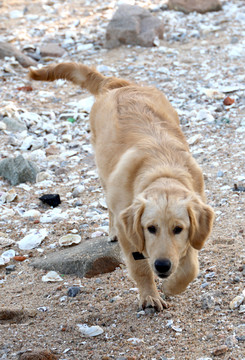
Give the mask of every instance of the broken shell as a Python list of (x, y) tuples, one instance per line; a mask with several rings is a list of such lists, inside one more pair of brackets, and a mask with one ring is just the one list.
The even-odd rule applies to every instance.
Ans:
[(23, 213), (22, 217), (27, 218), (38, 218), (41, 214), (38, 210), (32, 209), (30, 210), (29, 210)]
[(43, 172), (39, 172), (36, 177), (36, 182), (41, 182), (45, 180), (51, 179), (51, 175), (49, 173), (42, 171)]
[(235, 309), (240, 306), (243, 302), (245, 297), (242, 295), (238, 295), (240, 296), (237, 296), (231, 301), (229, 306), (231, 310)]
[(80, 235), (72, 234), (69, 234), (62, 236), (59, 241), (59, 245), (62, 246), (70, 246), (75, 244), (79, 244), (81, 241), (81, 237)]
[(57, 272), (53, 271), (49, 271), (47, 274), (42, 277), (42, 281), (45, 282), (52, 282), (63, 281), (63, 280)]
[(0, 121), (0, 130), (6, 130), (7, 126), (6, 125), (4, 122)]
[(9, 250), (8, 250), (3, 253), (2, 254), (1, 256), (5, 258), (9, 258), (10, 259), (14, 257), (15, 255), (15, 251), (11, 249)]
[(203, 91), (207, 97), (217, 100), (223, 99), (226, 96), (223, 93), (216, 89), (203, 89)]
[(5, 197), (5, 202), (9, 203), (10, 202), (11, 202), (17, 198), (17, 194), (14, 189), (10, 189), (12, 190), (9, 190)]
[(89, 327), (88, 325), (84, 324), (77, 324), (81, 333), (86, 336), (90, 337), (97, 336), (103, 333), (104, 332), (102, 328), (98, 326), (93, 326)]
[(14, 244), (16, 242), (13, 240), (8, 238), (2, 237), (0, 237), (0, 248), (2, 248), (10, 246)]
[(5, 257), (0, 256), (0, 266), (3, 266), (10, 261), (10, 259)]
[(21, 250), (29, 250), (39, 246), (46, 236), (47, 236), (48, 232), (46, 229), (39, 229), (41, 230), (32, 229), (22, 240), (18, 241), (18, 245)]

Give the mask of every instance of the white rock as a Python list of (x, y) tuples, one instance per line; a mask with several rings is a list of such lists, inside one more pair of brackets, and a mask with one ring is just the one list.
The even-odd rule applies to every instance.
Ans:
[(23, 113), (22, 112), (19, 116), (19, 119), (23, 121), (24, 119), (24, 122), (28, 122), (29, 124), (33, 124), (38, 123), (42, 120), (41, 119), (40, 115), (37, 114), (32, 112), (27, 112), (27, 111)]
[(25, 157), (27, 157), (25, 158), (31, 161), (36, 162), (36, 164), (38, 164), (46, 160), (46, 154), (44, 150), (42, 149), (38, 149), (34, 150), (30, 152), (26, 153)]
[(240, 313), (245, 313), (245, 305), (240, 305), (239, 312)]
[(41, 182), (45, 180), (51, 179), (51, 176), (48, 172), (42, 171), (38, 173), (36, 177), (36, 182)]
[(142, 339), (133, 337), (134, 338), (129, 338), (127, 341), (131, 343), (133, 345), (138, 345), (138, 344), (143, 342), (143, 340)]
[(6, 130), (7, 126), (6, 125), (4, 122), (0, 121), (0, 130)]
[(9, 15), (10, 19), (17, 19), (23, 17), (24, 13), (23, 14), (23, 10), (14, 10), (10, 12)]
[(66, 219), (68, 216), (68, 214), (64, 212), (63, 214), (61, 211), (61, 209), (56, 208), (48, 210), (45, 214), (41, 216), (40, 221), (42, 223), (53, 223)]
[(68, 107), (69, 106), (75, 107), (81, 110), (85, 111), (89, 113), (90, 112), (94, 102), (94, 96), (90, 96), (82, 99), (78, 102), (72, 102), (68, 103)]
[(197, 120), (201, 120), (200, 121), (204, 120), (208, 122), (212, 122), (214, 121), (214, 117), (212, 116), (208, 110), (202, 109), (197, 113)]
[(245, 298), (245, 296), (243, 295), (239, 295), (237, 296), (231, 301), (229, 305), (230, 309), (234, 310), (235, 309), (239, 307), (243, 302)]
[(78, 327), (80, 332), (85, 336), (91, 337), (96, 336), (97, 336), (103, 333), (105, 331), (99, 326), (93, 326), (89, 327), (88, 325), (84, 324), (77, 324)]
[(77, 50), (78, 52), (82, 51), (86, 51), (93, 48), (93, 44), (80, 44), (77, 46)]
[(177, 326), (172, 326), (172, 329), (176, 332), (182, 332), (182, 328), (181, 328)]
[(106, 200), (104, 198), (100, 198), (102, 199), (99, 199), (99, 204), (103, 209), (107, 209), (108, 208), (107, 205)]
[(35, 248), (41, 244), (41, 243), (45, 238), (48, 234), (48, 233), (47, 229), (43, 229), (45, 228), (39, 230), (35, 229), (32, 229), (22, 240), (18, 241), (18, 245), (21, 250), (29, 250)]
[(62, 246), (70, 246), (75, 244), (79, 244), (81, 241), (81, 236), (79, 235), (72, 234), (68, 234), (63, 236), (59, 239), (59, 245)]
[(194, 135), (188, 139), (188, 143), (190, 146), (195, 145), (200, 142), (201, 138), (202, 140), (202, 136), (201, 134), (197, 134), (195, 135)]
[(101, 231), (96, 231), (91, 234), (91, 238), (94, 238), (99, 237), (103, 235), (103, 232)]
[(2, 214), (1, 212), (1, 208), (0, 207), (1, 220), (10, 220), (15, 214), (14, 210), (13, 209), (9, 209), (7, 208), (2, 210)]
[(42, 277), (42, 281), (45, 282), (56, 282), (63, 281), (63, 280), (57, 272), (53, 271), (49, 271), (47, 274)]
[(38, 210), (32, 209), (25, 211), (22, 215), (23, 218), (37, 218), (41, 216), (41, 214)]
[(28, 136), (23, 142), (20, 149), (24, 151), (29, 150), (35, 150), (39, 149), (43, 147), (43, 139), (41, 138), (35, 138), (31, 136)]

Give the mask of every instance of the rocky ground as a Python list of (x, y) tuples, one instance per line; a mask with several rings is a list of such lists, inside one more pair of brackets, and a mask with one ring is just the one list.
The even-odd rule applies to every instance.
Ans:
[[(34, 269), (30, 265), (32, 261), (58, 251), (60, 237), (69, 233), (79, 234), (84, 242), (108, 233), (108, 216), (91, 149), (88, 116), (92, 101), (87, 92), (63, 81), (49, 84), (29, 82), (26, 70), (12, 57), (0, 60), (1, 97), (0, 118), (0, 160), (21, 155), (37, 164), (41, 172), (37, 182), (11, 186), (7, 180), (0, 178), (0, 254), (13, 249), (14, 255), (26, 257), (22, 262), (12, 259), (0, 268), (0, 359), (15, 359), (28, 350), (50, 350), (60, 359), (169, 359), (207, 360), (217, 358), (239, 360), (245, 359), (245, 315), (243, 290), (245, 277), (244, 226), (245, 142), (244, 102), (245, 9), (243, 0), (222, 1), (223, 9), (218, 12), (202, 14), (192, 13), (188, 15), (166, 9), (162, 1), (134, 1), (138, 5), (150, 9), (154, 15), (163, 20), (165, 27), (164, 39), (151, 48), (125, 46), (107, 51), (103, 46), (106, 28), (116, 6), (116, 1), (55, 0), (29, 1), (10, 0), (0, 3), (1, 31), (0, 40), (11, 44), (31, 55), (42, 64), (70, 60), (95, 65), (103, 74), (118, 76), (142, 83), (156, 86), (165, 93), (179, 114), (182, 128), (190, 144), (191, 151), (204, 171), (208, 203), (215, 209), (216, 219), (212, 234), (204, 249), (200, 253), (200, 274), (184, 294), (169, 299), (169, 308), (161, 313), (137, 311), (137, 290), (129, 278), (124, 264), (113, 272), (89, 279), (66, 275), (62, 275), (59, 282), (45, 282), (41, 279), (47, 271)], [(21, 250), (18, 243), (32, 230), (43, 231), (47, 234), (37, 248)], [(61, 205), (54, 209), (43, 206), (38, 198), (47, 193), (60, 193)], [(104, 332), (94, 337), (84, 337), (77, 324), (100, 327)], [(62, 58), (54, 58), (54, 54), (44, 55), (49, 42), (58, 44), (65, 50)], [(20, 128), (6, 128), (2, 121), (6, 118), (23, 121)], [(67, 295), (68, 287), (80, 285), (81, 291), (75, 298)], [(241, 296), (240, 304), (230, 304), (236, 296)], [(3, 247), (4, 242), (9, 241), (9, 247)]]

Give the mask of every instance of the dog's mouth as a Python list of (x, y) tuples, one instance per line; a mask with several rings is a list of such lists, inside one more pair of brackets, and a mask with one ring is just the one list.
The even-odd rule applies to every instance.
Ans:
[(169, 277), (170, 274), (163, 274), (159, 273), (161, 274), (157, 274), (159, 278), (160, 277), (162, 279), (167, 279), (165, 278)]

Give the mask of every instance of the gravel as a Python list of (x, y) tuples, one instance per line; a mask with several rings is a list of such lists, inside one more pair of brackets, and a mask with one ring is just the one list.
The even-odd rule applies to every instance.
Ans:
[[(30, 1), (11, 0), (0, 5), (1, 29), (0, 41), (8, 42), (44, 64), (63, 61), (78, 61), (95, 66), (106, 75), (120, 76), (140, 83), (156, 86), (165, 93), (179, 114), (182, 128), (189, 142), (192, 153), (203, 169), (208, 203), (215, 209), (216, 219), (213, 232), (200, 255), (200, 275), (182, 295), (167, 299), (170, 307), (157, 315), (154, 311), (138, 312), (135, 284), (129, 279), (124, 265), (119, 266), (114, 272), (89, 279), (60, 274), (62, 282), (43, 282), (46, 271), (29, 267), (31, 262), (59, 250), (59, 238), (69, 233), (77, 233), (85, 242), (96, 236), (108, 235), (109, 220), (103, 193), (93, 159), (88, 118), (93, 99), (87, 92), (62, 80), (51, 83), (29, 83), (26, 70), (12, 57), (0, 59), (1, 98), (0, 117), (0, 160), (21, 155), (27, 160), (36, 163), (40, 170), (38, 181), (11, 186), (9, 182), (0, 177), (0, 359), (17, 359), (19, 353), (30, 349), (34, 352), (38, 349), (50, 351), (62, 360), (83, 359), (186, 359), (194, 360), (219, 358), (244, 360), (244, 302), (230, 309), (230, 302), (243, 294), (245, 277), (244, 226), (244, 192), (238, 189), (245, 187), (244, 57), (245, 51), (244, 34), (245, 9), (243, 0), (222, 1), (223, 11), (203, 14), (187, 14), (166, 10), (165, 1), (142, 1), (134, 3), (149, 9), (155, 7), (154, 13), (165, 23), (164, 38), (152, 48), (124, 46), (108, 51), (103, 46), (107, 26), (116, 8), (117, 1), (54, 0)], [(52, 42), (62, 47), (65, 51), (61, 58), (40, 55), (40, 48)], [(61, 204), (53, 210), (38, 199), (46, 194), (60, 194)], [(79, 329), (78, 324), (101, 328), (100, 335), (86, 338)], [(34, 248), (19, 246), (30, 234), (44, 234), (38, 238)], [(18, 131), (4, 126), (6, 117), (22, 124)], [(81, 292), (77, 297), (66, 297), (70, 287), (79, 287)], [(1, 257), (7, 249), (15, 250), (16, 258)], [(1, 317), (7, 311), (12, 314), (15, 310), (26, 316)], [(231, 105), (224, 105), (223, 100), (228, 97), (233, 100)], [(14, 264), (15, 270), (6, 274), (6, 268)], [(17, 196), (7, 196), (12, 188)], [(37, 311), (43, 307), (49, 311)]]

